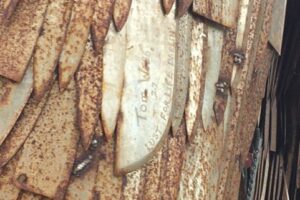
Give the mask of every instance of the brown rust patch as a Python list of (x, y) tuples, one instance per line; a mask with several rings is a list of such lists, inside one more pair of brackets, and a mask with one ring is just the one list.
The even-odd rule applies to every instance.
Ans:
[(165, 14), (169, 14), (169, 12), (170, 12), (175, 1), (176, 0), (162, 0), (162, 6)]
[(117, 31), (121, 31), (126, 22), (130, 11), (132, 0), (115, 0), (115, 3), (113, 11), (113, 18), (115, 26)]
[(99, 118), (101, 100), (102, 76), (102, 51), (99, 56), (96, 56), (94, 50), (93, 52), (91, 41), (88, 41), (85, 52), (82, 59), (81, 63), (75, 77), (76, 83), (76, 87), (77, 101), (76, 105), (77, 109), (77, 121), (81, 136), (81, 141), (86, 151), (89, 147), (95, 131)]
[(99, 54), (102, 50), (105, 40), (106, 36), (108, 32), (113, 13), (113, 9), (115, 0), (97, 0), (97, 3), (95, 8), (95, 12), (93, 17), (93, 21), (91, 27), (91, 34), (94, 47), (96, 52)]
[(177, 0), (176, 11), (176, 17), (180, 18), (181, 17), (186, 13), (188, 12), (188, 10), (192, 4), (193, 2), (193, 0)]
[[(10, 17), (9, 22), (5, 25), (0, 26), (0, 47), (1, 51), (0, 58), (0, 75), (18, 82), (22, 80), (27, 67), (33, 52), (35, 44), (39, 34), (43, 21), (45, 12), (48, 4), (48, 0), (35, 1), (27, 0), (21, 0), (18, 4), (13, 15)], [(0, 13), (4, 12), (1, 9), (4, 1), (0, 1)]]

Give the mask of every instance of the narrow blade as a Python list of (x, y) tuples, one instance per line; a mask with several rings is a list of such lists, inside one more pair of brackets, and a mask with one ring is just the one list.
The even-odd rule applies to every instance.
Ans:
[(92, 22), (95, 4), (95, 0), (88, 1), (86, 0), (78, 0), (73, 2), (74, 3), (69, 24), (67, 29), (66, 38), (60, 57), (59, 64), (59, 82), (60, 90), (63, 91), (67, 87), (78, 67), (82, 58), (88, 38), (90, 26)]
[(121, 32), (117, 33), (114, 29), (112, 23), (110, 28), (103, 51), (103, 75), (102, 96), (101, 117), (103, 125), (105, 135), (107, 139), (111, 139), (114, 133), (120, 108), (122, 92), (123, 88), (124, 76), (124, 67), (126, 55), (126, 28), (123, 28)]
[[(44, 18), (44, 14), (46, 10), (48, 4), (48, 0), (33, 1), (29, 0), (20, 1), (15, 11), (8, 24), (0, 26), (0, 47), (1, 51), (0, 58), (0, 75), (18, 82), (22, 80), (30, 60), (38, 37), (41, 29)], [(0, 8), (1, 10), (3, 2), (5, 1), (0, 1)], [(0, 14), (2, 12), (0, 9)]]
[(72, 0), (51, 0), (48, 6), (46, 13), (45, 20), (43, 24), (43, 28), (40, 36), (37, 41), (36, 48), (33, 58), (34, 85), (34, 94), (35, 98), (40, 100), (48, 89), (53, 79), (54, 73), (59, 55), (61, 52), (65, 36), (66, 28), (69, 20), (72, 7)]
[(88, 41), (85, 52), (83, 56), (82, 60), (75, 78), (76, 82), (76, 90), (78, 99), (77, 108), (77, 123), (78, 123), (81, 136), (81, 141), (83, 145), (84, 149), (88, 149), (94, 134), (96, 126), (99, 120), (100, 107), (101, 101), (101, 93), (102, 71), (102, 64), (100, 63), (102, 60), (102, 53), (97, 57), (92, 47), (91, 41)]
[(93, 18), (93, 22), (91, 27), (91, 31), (93, 43), (95, 49), (98, 54), (101, 52), (104, 45), (106, 36), (108, 32), (112, 17), (113, 13), (114, 1), (116, 0), (97, 0), (97, 4), (95, 8), (95, 12)]
[(189, 83), (189, 76), (191, 52), (192, 28), (192, 19), (191, 15), (187, 14), (181, 18), (177, 20), (177, 34), (176, 38), (177, 42), (176, 47), (176, 63), (175, 90), (174, 94), (177, 96), (174, 100), (174, 114), (172, 124), (172, 130), (173, 134), (176, 134), (179, 127), (182, 121), (187, 100)]
[(114, 23), (116, 27), (117, 31), (121, 31), (127, 20), (130, 10), (132, 2), (132, 0), (115, 0), (115, 3), (113, 11), (113, 17)]

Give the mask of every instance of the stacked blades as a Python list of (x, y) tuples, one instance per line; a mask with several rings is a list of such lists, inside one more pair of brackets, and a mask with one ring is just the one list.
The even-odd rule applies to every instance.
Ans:
[[(256, 119), (243, 121), (245, 116), (240, 113), (247, 111), (246, 98), (254, 96), (255, 114), (262, 98), (261, 91), (267, 75), (258, 76), (255, 72), (259, 61), (251, 56), (262, 59), (268, 49), (266, 36), (269, 32), (269, 21), (273, 0), (240, 1), (160, 0), (27, 0), (22, 1), (6, 0), (0, 2), (0, 193), (0, 199), (65, 199), (69, 200), (98, 199), (232, 199), (227, 195), (237, 195), (226, 186), (236, 180), (233, 161), (236, 157), (234, 151), (242, 139), (250, 148), (251, 129)], [(250, 122), (244, 137), (234, 138), (235, 134), (240, 132), (240, 125)], [(259, 80), (258, 96), (252, 94), (254, 80)], [(262, 70), (267, 71), (270, 60), (266, 59)], [(265, 19), (258, 20), (264, 14)]]

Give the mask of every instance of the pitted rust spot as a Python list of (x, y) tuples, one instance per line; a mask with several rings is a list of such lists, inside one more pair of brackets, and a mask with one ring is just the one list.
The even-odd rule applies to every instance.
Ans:
[(17, 182), (22, 185), (22, 184), (26, 183), (27, 179), (28, 178), (26, 174), (20, 174), (17, 178)]

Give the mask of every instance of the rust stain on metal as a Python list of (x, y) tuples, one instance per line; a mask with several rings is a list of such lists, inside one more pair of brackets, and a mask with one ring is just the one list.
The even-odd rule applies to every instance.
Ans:
[(13, 159), (8, 162), (5, 166), (1, 168), (0, 177), (0, 199), (13, 199), (13, 200), (17, 199), (20, 192), (20, 189), (15, 186), (12, 181), (12, 179), (14, 175), (15, 168), (17, 164), (18, 160), (18, 155), (20, 154), (17, 154)]
[(95, 0), (75, 0), (74, 3), (71, 15), (71, 18), (67, 28), (66, 37), (60, 57), (59, 62), (58, 68), (59, 74), (59, 82), (60, 90), (63, 91), (67, 87), (69, 83), (72, 79), (75, 72), (76, 72), (82, 58), (88, 38), (90, 29), (92, 22), (94, 12), (94, 8), (96, 3)]
[(86, 152), (83, 147), (79, 143), (77, 150), (77, 158), (74, 163), (73, 170), (73, 176), (71, 176), (65, 198), (67, 200), (80, 200), (85, 199), (92, 200), (94, 196), (94, 193), (96, 185), (97, 176), (99, 160), (100, 156), (99, 155), (101, 146), (103, 142), (103, 137), (98, 134), (94, 138), (92, 144)]
[(188, 97), (185, 110), (185, 117), (187, 132), (188, 140), (191, 141), (195, 134), (197, 124), (201, 114), (201, 97), (204, 91), (203, 82), (206, 72), (205, 54), (207, 42), (207, 26), (203, 22), (199, 20), (194, 18), (192, 24), (191, 47), (190, 52), (191, 50), (191, 64), (189, 72), (189, 78)]
[[(49, 197), (49, 198), (62, 199), (64, 195), (72, 169), (73, 164), (76, 154), (76, 147), (78, 143), (79, 135), (76, 125), (76, 104), (75, 84), (73, 79), (68, 87), (64, 92), (60, 93), (57, 81), (52, 88), (47, 102), (32, 132), (24, 144), (21, 156), (16, 169), (15, 176), (15, 183), (19, 188)], [(17, 180), (20, 175), (26, 175), (27, 179), (25, 183)]]
[(169, 133), (168, 139), (164, 147), (162, 157), (162, 166), (160, 180), (160, 191), (162, 199), (177, 199), (177, 194), (178, 196), (181, 175), (181, 171), (183, 163), (185, 157), (186, 141), (186, 133), (184, 121), (183, 121), (173, 138)]
[(141, 168), (137, 170), (129, 173), (125, 175), (124, 176), (122, 184), (122, 191), (120, 200), (135, 199), (142, 199), (142, 195), (143, 187), (145, 184), (145, 176), (144, 172), (145, 168)]
[(162, 4), (163, 8), (165, 14), (169, 14), (169, 12), (170, 12), (175, 1), (176, 0), (162, 0)]
[(173, 113), (172, 128), (172, 133), (174, 134), (178, 133), (178, 129), (181, 123), (184, 116), (184, 111), (186, 104), (188, 96), (189, 76), (190, 67), (191, 51), (192, 29), (192, 25), (193, 19), (191, 15), (187, 13), (187, 14), (177, 20), (176, 35), (176, 56), (175, 79), (175, 85), (174, 92), (177, 96), (174, 100), (174, 109)]
[(198, 14), (211, 20), (218, 23), (231, 28), (236, 28), (236, 22), (238, 17), (239, 7), (239, 0), (194, 0), (193, 3), (193, 11)]
[[(260, 102), (262, 98), (266, 77), (268, 66), (265, 62), (269, 59), (266, 55), (269, 30), (270, 18), (273, 0), (269, 0), (267, 1), (258, 1), (254, 2), (254, 9), (252, 13), (250, 24), (250, 31), (248, 34), (248, 40), (246, 50), (246, 59), (243, 68), (237, 78), (241, 80), (238, 85), (233, 84), (235, 88), (233, 93), (236, 99), (236, 104), (230, 124), (230, 131), (228, 134), (232, 139), (237, 131), (242, 138), (238, 141), (234, 141), (239, 143), (241, 150), (241, 158), (243, 161), (248, 153), (252, 136), (254, 132), (260, 107)], [(220, 190), (227, 191), (226, 197), (236, 196), (238, 191), (239, 190), (231, 188), (227, 190), (225, 187), (226, 178), (227, 174), (230, 175), (232, 168), (234, 171), (234, 161), (230, 161), (228, 158), (229, 154), (224, 156), (227, 160), (224, 165), (226, 170), (224, 172), (223, 186)], [(232, 180), (227, 180), (227, 188), (239, 184), (239, 177), (233, 177)], [(262, 72), (259, 76), (255, 75), (257, 70), (254, 69), (257, 67), (261, 68)], [(226, 151), (233, 153), (234, 147), (229, 147)], [(256, 16), (264, 16), (259, 19)]]
[(48, 94), (47, 94), (40, 100), (42, 101), (36, 101), (35, 99), (31, 98), (30, 98), (21, 114), (10, 133), (4, 141), (0, 147), (0, 167), (3, 167), (16, 153), (21, 147), (22, 146), (34, 127), (35, 124), (48, 98)]
[[(100, 194), (102, 200), (118, 200), (121, 198), (122, 188), (122, 177), (118, 176), (115, 176), (114, 171), (114, 164), (115, 156), (114, 147), (115, 143), (114, 140), (107, 140), (109, 141), (104, 140), (104, 141), (100, 148), (100, 152), (97, 177), (95, 191)], [(124, 181), (124, 185), (126, 185), (125, 183)]]
[[(42, 26), (43, 21), (45, 12), (48, 4), (48, 0), (35, 1), (29, 0), (24, 0), (19, 2), (17, 7), (14, 13), (11, 17), (8, 24), (0, 26), (0, 47), (1, 51), (0, 58), (0, 75), (18, 82), (22, 80), (33, 52), (36, 41), (39, 35), (40, 30)], [(0, 1), (0, 9), (3, 8), (4, 1)], [(0, 10), (0, 13), (4, 12)]]
[(113, 13), (114, 4), (115, 0), (97, 0), (97, 4), (96, 5), (92, 23), (91, 28), (91, 34), (94, 47), (96, 52), (99, 54), (102, 50), (105, 40), (107, 34), (110, 26)]
[(0, 135), (0, 144), (2, 144), (7, 136), (8, 136), (11, 130), (15, 124), (18, 118), (27, 102), (32, 91), (33, 80), (32, 69), (31, 63), (23, 79), (20, 83), (16, 83), (12, 81), (8, 80), (4, 78), (0, 78)]
[(70, 19), (70, 15), (73, 3), (73, 0), (51, 0), (48, 6), (46, 13), (45, 19), (43, 25), (41, 34), (38, 39), (33, 57), (34, 88), (33, 86), (34, 94), (36, 99), (40, 100), (49, 88), (53, 79), (54, 73), (57, 63), (58, 58), (61, 52), (65, 36), (67, 25)]
[[(4, 0), (4, 9), (2, 15), (2, 19), (4, 22), (4, 23), (8, 21), (11, 16), (14, 12), (16, 8), (19, 1), (20, 0)], [(0, 22), (1, 24), (1, 20), (0, 18)]]
[(121, 31), (121, 30), (125, 24), (127, 20), (130, 10), (132, 2), (132, 0), (115, 0), (115, 3), (113, 11), (113, 18), (115, 26), (117, 31)]
[(19, 196), (18, 199), (19, 200), (41, 200), (43, 197), (39, 195), (32, 193), (24, 191), (22, 191)]
[(89, 40), (86, 45), (86, 48), (78, 70), (75, 76), (76, 87), (77, 99), (77, 121), (79, 128), (81, 136), (81, 141), (83, 145), (84, 149), (88, 149), (92, 140), (95, 130), (97, 124), (99, 120), (100, 107), (101, 101), (102, 73), (102, 53), (97, 57), (92, 47), (92, 42)]
[(111, 23), (105, 42), (103, 49), (103, 76), (102, 91), (101, 114), (101, 118), (105, 135), (108, 140), (113, 138), (117, 122), (118, 114), (119, 114), (124, 81), (124, 66), (126, 59), (126, 47), (127, 43), (126, 36), (126, 24), (120, 32), (116, 32), (113, 23)]
[(192, 5), (193, 1), (194, 0), (177, 0), (176, 5), (176, 17), (180, 18), (181, 17), (186, 13), (187, 13), (190, 6)]
[(234, 61), (231, 56), (231, 53), (235, 47), (236, 33), (236, 31), (232, 30), (227, 30), (224, 34), (224, 41), (222, 49), (221, 68), (219, 74), (218, 82), (215, 84), (216, 88), (216, 97), (215, 97), (213, 109), (214, 109), (215, 117), (217, 124), (218, 125), (223, 124), (224, 117), (228, 99), (231, 94), (230, 81), (232, 77), (233, 65)]

